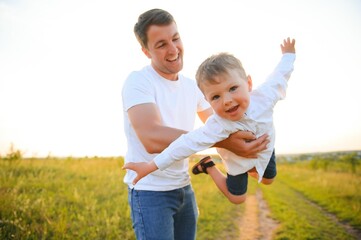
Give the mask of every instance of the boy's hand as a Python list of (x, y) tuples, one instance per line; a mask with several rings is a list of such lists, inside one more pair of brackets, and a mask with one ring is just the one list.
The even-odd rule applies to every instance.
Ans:
[(282, 54), (289, 53), (295, 53), (295, 39), (292, 39), (292, 42), (288, 36), (288, 38), (283, 40), (283, 44), (280, 45), (282, 53)]
[(123, 169), (127, 169), (135, 171), (137, 174), (137, 175), (133, 181), (133, 185), (135, 185), (138, 181), (152, 172), (158, 169), (158, 168), (154, 162), (152, 161), (150, 162), (141, 162), (137, 163), (131, 162), (125, 164), (122, 168)]

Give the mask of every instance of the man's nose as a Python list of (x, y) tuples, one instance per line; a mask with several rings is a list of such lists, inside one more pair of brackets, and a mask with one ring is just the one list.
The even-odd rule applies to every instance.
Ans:
[(177, 45), (173, 43), (171, 43), (170, 42), (169, 47), (168, 49), (169, 53), (174, 54), (178, 54), (179, 51)]

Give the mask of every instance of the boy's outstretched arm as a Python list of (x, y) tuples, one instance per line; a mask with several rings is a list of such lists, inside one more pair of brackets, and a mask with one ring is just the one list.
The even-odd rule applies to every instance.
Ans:
[(288, 38), (283, 40), (283, 44), (280, 45), (282, 53), (282, 54), (289, 53), (295, 53), (295, 39), (293, 39), (291, 40), (288, 36)]
[(127, 169), (135, 171), (137, 174), (137, 175), (133, 181), (133, 185), (135, 185), (138, 181), (152, 172), (153, 172), (159, 169), (158, 168), (154, 161), (150, 161), (152, 162), (141, 162), (137, 163), (131, 162), (125, 164), (122, 168), (123, 169)]

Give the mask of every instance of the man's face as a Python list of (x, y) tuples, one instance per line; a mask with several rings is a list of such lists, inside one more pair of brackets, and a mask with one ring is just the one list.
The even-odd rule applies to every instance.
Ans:
[(182, 70), (183, 66), (183, 45), (175, 22), (174, 22), (166, 26), (161, 26), (153, 25), (149, 28), (147, 33), (148, 39), (148, 44), (147, 48), (141, 48), (147, 57), (151, 59), (151, 63), (154, 69), (163, 77), (169, 80), (178, 80), (178, 72)]

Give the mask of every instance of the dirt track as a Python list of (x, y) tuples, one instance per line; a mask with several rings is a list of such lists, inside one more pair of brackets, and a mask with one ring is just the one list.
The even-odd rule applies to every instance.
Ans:
[(269, 210), (267, 204), (263, 198), (261, 189), (257, 189), (256, 194), (254, 195), (248, 195), (246, 200), (244, 204), (245, 204), (245, 210), (244, 214), (241, 219), (240, 226), (240, 240), (271, 240), (272, 238), (273, 231), (277, 228), (278, 224), (276, 221), (269, 217)]

